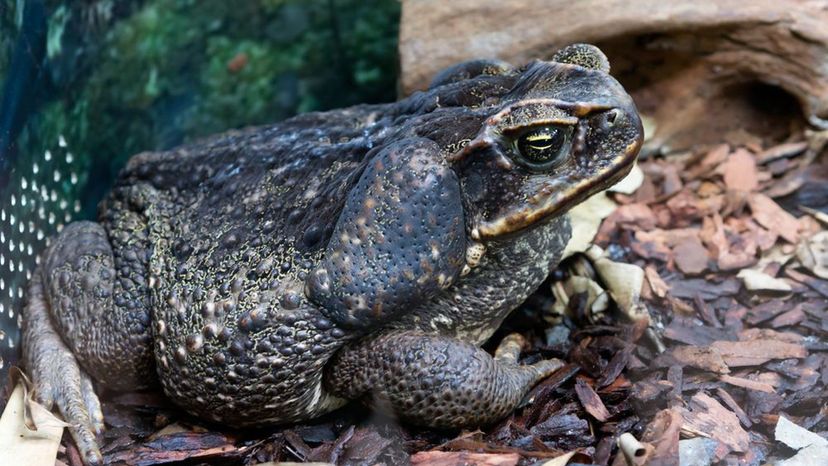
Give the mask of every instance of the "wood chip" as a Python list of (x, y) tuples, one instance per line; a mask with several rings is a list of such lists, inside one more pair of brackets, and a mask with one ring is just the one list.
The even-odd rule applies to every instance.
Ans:
[(688, 275), (694, 275), (699, 274), (707, 269), (707, 265), (709, 257), (707, 251), (697, 237), (686, 238), (677, 244), (673, 250), (674, 258), (677, 267), (684, 273)]
[(582, 377), (576, 380), (575, 391), (579, 400), (587, 412), (600, 422), (605, 422), (609, 419), (610, 415), (606, 407), (598, 395), (591, 386), (586, 383)]
[(712, 300), (724, 296), (730, 296), (738, 293), (741, 285), (737, 279), (726, 279), (719, 283), (717, 283), (702, 279), (688, 279), (682, 280), (670, 281), (671, 290), (670, 295), (678, 298), (693, 299), (698, 296), (706, 300)]
[(775, 391), (774, 387), (770, 384), (759, 382), (753, 380), (727, 375), (721, 375), (719, 379), (728, 384), (751, 390), (759, 391), (767, 393), (774, 393)]
[(678, 408), (684, 421), (681, 429), (684, 434), (691, 437), (702, 436), (712, 438), (727, 446), (731, 451), (744, 452), (748, 450), (750, 441), (748, 433), (741, 426), (738, 417), (731, 411), (724, 407), (714, 399), (703, 392), (699, 392), (691, 398), (687, 408)]
[(716, 393), (725, 404), (730, 409), (735, 413), (744, 427), (749, 429), (752, 425), (752, 422), (743, 409), (724, 388), (720, 387), (716, 389)]
[(802, 141), (803, 142), (786, 143), (772, 147), (757, 155), (757, 163), (761, 164), (765, 164), (781, 158), (790, 157), (800, 154), (806, 150), (808, 146), (808, 142)]
[(757, 189), (759, 182), (756, 163), (753, 155), (745, 149), (740, 148), (728, 156), (727, 160), (721, 166), (723, 173), (723, 179), (726, 187), (730, 190), (741, 192), (750, 192)]
[(747, 199), (755, 220), (762, 226), (776, 233), (781, 237), (792, 244), (797, 244), (799, 237), (798, 232), (799, 224), (796, 218), (783, 209), (769, 197), (760, 193), (754, 193)]
[(719, 340), (737, 341), (736, 335), (732, 331), (725, 329), (719, 329), (697, 324), (687, 319), (676, 317), (672, 321), (667, 327), (664, 332), (664, 337), (674, 341), (677, 341), (689, 345), (702, 347)]
[(655, 228), (656, 224), (655, 214), (650, 207), (645, 204), (636, 203), (619, 206), (615, 212), (609, 217), (619, 224), (623, 224), (634, 225), (644, 230), (651, 230)]
[(416, 453), (410, 457), (411, 465), (448, 466), (464, 465), (473, 466), (515, 466), (520, 460), (520, 455), (516, 453), (475, 453), (463, 451), (457, 452), (429, 451)]
[(738, 333), (738, 340), (743, 341), (754, 341), (771, 340), (797, 344), (801, 344), (804, 340), (803, 335), (797, 333), (776, 331), (776, 330), (764, 328), (750, 328), (742, 331)]
[(807, 357), (808, 353), (803, 345), (774, 340), (752, 340), (735, 342), (729, 341), (717, 341), (711, 344), (711, 348), (716, 349), (721, 355), (725, 363), (730, 367), (753, 366), (760, 365), (774, 359), (801, 358)]
[(775, 317), (770, 323), (771, 327), (776, 328), (785, 327), (795, 325), (806, 319), (806, 315), (800, 304), (796, 306), (796, 307)]
[(648, 265), (644, 269), (648, 284), (655, 295), (661, 298), (665, 297), (669, 291), (669, 287), (659, 275), (657, 269), (652, 265)]
[(700, 162), (682, 174), (685, 180), (690, 180), (698, 178), (704, 175), (712, 173), (719, 165), (726, 160), (728, 155), (730, 152), (730, 148), (728, 144), (721, 144), (710, 150), (700, 161)]
[(722, 355), (717, 349), (710, 347), (682, 346), (675, 346), (659, 356), (652, 364), (656, 367), (669, 367), (676, 364), (684, 366), (688, 366), (707, 371), (719, 374), (726, 374), (730, 372), (727, 364)]
[(818, 279), (795, 271), (790, 268), (785, 268), (785, 274), (795, 280), (806, 285), (828, 299), (828, 281)]
[(679, 451), (678, 446), (680, 429), (682, 421), (681, 414), (677, 409), (672, 409), (659, 411), (647, 426), (641, 438), (643, 441), (653, 445), (654, 450), (646, 464), (652, 466), (666, 466), (678, 464), (679, 460)]

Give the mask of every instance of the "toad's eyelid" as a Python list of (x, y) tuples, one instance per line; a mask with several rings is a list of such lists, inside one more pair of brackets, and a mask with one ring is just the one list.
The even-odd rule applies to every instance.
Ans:
[(523, 122), (516, 124), (502, 127), (501, 130), (505, 135), (510, 135), (518, 133), (522, 133), (528, 130), (547, 126), (574, 127), (580, 122), (579, 117), (559, 116), (546, 119), (539, 119)]
[(497, 119), (501, 118), (506, 114), (515, 112), (527, 107), (540, 106), (545, 106), (558, 109), (567, 113), (575, 117), (583, 117), (593, 112), (609, 110), (616, 107), (613, 103), (597, 101), (589, 102), (574, 102), (552, 98), (537, 98), (533, 99), (528, 99), (513, 103), (504, 108), (492, 118)]

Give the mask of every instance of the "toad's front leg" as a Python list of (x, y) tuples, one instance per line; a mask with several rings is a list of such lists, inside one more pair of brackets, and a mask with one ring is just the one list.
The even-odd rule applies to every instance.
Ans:
[(375, 399), (379, 407), (390, 408), (399, 418), (416, 425), (444, 428), (471, 427), (493, 423), (509, 414), (533, 386), (562, 366), (560, 360), (545, 360), (531, 365), (523, 366), (516, 364), (523, 338), (512, 334), (501, 342), (494, 357), (474, 345), (447, 336), (431, 335), (413, 331), (391, 331), (355, 343), (339, 352), (327, 368), (325, 381), (332, 394), (350, 399)]
[(379, 149), (370, 156), (358, 182), (350, 193), (322, 259), (306, 281), (306, 294), (338, 325), (363, 330), (378, 326), (409, 310), (452, 285), (463, 269), (467, 245), (460, 182), (436, 143), (428, 139), (413, 137), (398, 141)]

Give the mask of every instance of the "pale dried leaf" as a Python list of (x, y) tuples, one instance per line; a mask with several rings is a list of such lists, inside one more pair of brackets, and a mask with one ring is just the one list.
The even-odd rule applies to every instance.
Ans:
[(594, 247), (587, 250), (587, 255), (593, 262), (594, 267), (601, 280), (606, 286), (610, 295), (625, 315), (632, 316), (632, 311), (639, 303), (641, 290), (644, 282), (644, 270), (637, 265), (610, 261), (599, 248)]
[[(49, 412), (46, 408), (39, 404), (24, 398), (24, 388), (21, 381), (16, 386), (0, 419), (0, 464), (4, 465), (21, 464), (36, 466), (54, 466), (64, 427), (68, 425)], [(38, 430), (31, 430), (25, 425), (24, 416), (24, 403), (29, 403), (33, 421)]]
[(828, 464), (828, 440), (795, 424), (783, 416), (779, 416), (774, 433), (776, 440), (785, 444), (791, 449), (798, 450), (794, 456), (786, 460), (778, 462), (775, 464), (786, 466), (802, 466)]
[(775, 429), (774, 434), (776, 440), (781, 442), (793, 449), (799, 449), (814, 445), (819, 445), (828, 446), (828, 440), (790, 421), (784, 416), (779, 416)]
[(793, 290), (785, 280), (773, 277), (761, 271), (753, 269), (743, 269), (736, 275), (744, 281), (746, 288), (751, 291), (789, 292)]
[(541, 466), (566, 466), (574, 455), (578, 452), (576, 451), (572, 451), (559, 456), (554, 458), (543, 463)]
[(604, 193), (599, 193), (572, 208), (569, 213), (572, 231), (571, 238), (566, 247), (563, 253), (563, 258), (568, 257), (575, 253), (585, 251), (592, 243), (600, 227), (602, 221), (616, 210), (618, 205), (613, 201)]
[(828, 279), (828, 231), (822, 231), (800, 242), (796, 251), (796, 255), (803, 267), (807, 268), (815, 275), (824, 279)]
[(614, 185), (607, 189), (609, 191), (629, 195), (633, 194), (642, 184), (644, 179), (644, 173), (636, 162), (627, 176)]

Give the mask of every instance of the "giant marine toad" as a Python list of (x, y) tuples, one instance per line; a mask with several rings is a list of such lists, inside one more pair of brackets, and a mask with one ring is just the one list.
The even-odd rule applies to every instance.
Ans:
[(273, 125), (236, 131), (166, 152), (140, 154), (133, 157), (100, 207), (99, 222), (74, 222), (53, 239), (31, 281), (25, 310), (24, 359), (42, 402), (60, 409), (87, 463), (102, 462), (95, 438), (104, 423), (94, 384), (123, 391), (159, 384), (170, 399), (189, 412), (215, 422), (238, 426), (298, 421), (318, 416), (353, 400), (378, 399), (403, 421), (426, 426), (456, 427), (486, 424), (506, 415), (534, 384), (557, 368), (555, 361), (519, 365), (520, 338), (508, 337), (493, 357), (479, 348), (509, 313), (540, 285), (557, 261), (570, 236), (566, 210), (626, 175), (642, 143), (642, 125), (631, 98), (610, 75), (606, 57), (595, 47), (579, 44), (560, 50), (551, 61), (535, 61), (519, 69), (493, 59), (472, 61), (449, 68), (436, 77), (430, 89), (394, 103), (307, 114)]

